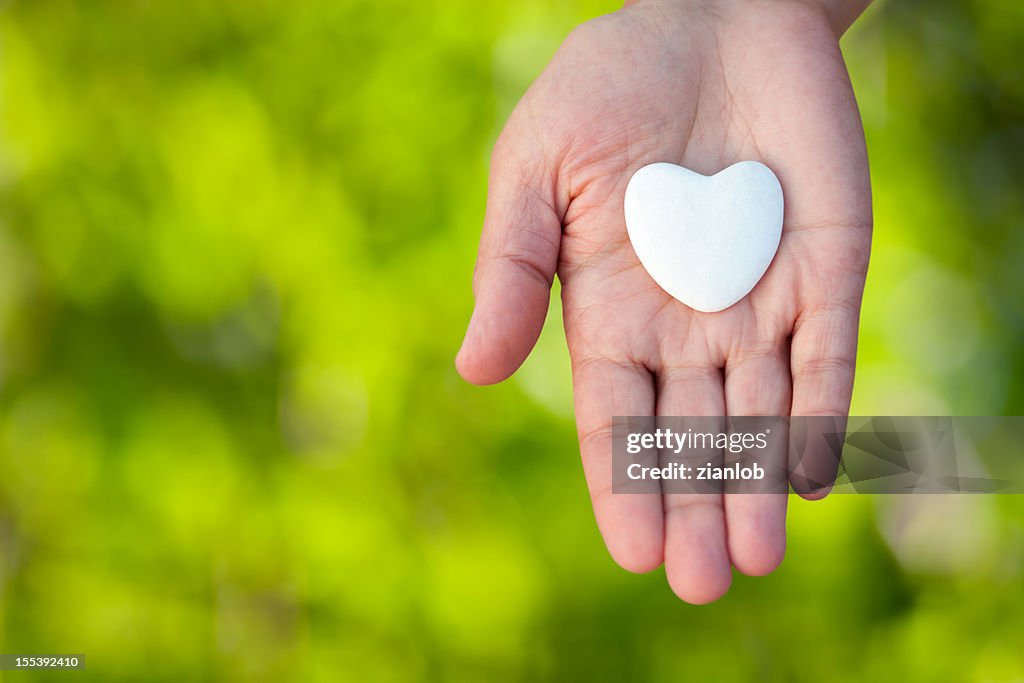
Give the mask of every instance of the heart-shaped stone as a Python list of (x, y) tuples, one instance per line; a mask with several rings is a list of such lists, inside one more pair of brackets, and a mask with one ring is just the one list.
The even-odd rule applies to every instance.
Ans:
[(705, 176), (680, 166), (668, 163), (655, 163), (639, 169), (630, 180), (625, 193), (625, 216), (628, 236), (640, 261), (658, 285), (675, 298), (699, 312), (717, 312), (732, 306), (751, 291), (767, 270), (779, 246), (783, 221), (783, 193), (777, 177), (767, 166), (755, 161), (741, 161), (712, 176)]

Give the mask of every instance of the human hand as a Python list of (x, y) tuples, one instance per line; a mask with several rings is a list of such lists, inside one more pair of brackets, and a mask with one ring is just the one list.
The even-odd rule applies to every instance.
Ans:
[[(617, 415), (846, 415), (851, 394), (860, 303), (870, 249), (871, 211), (866, 151), (856, 104), (839, 48), (835, 18), (815, 3), (792, 0), (734, 1), (644, 0), (576, 29), (513, 112), (494, 149), (486, 216), (474, 282), (476, 305), (456, 366), (466, 379), (479, 385), (501, 381), (518, 369), (541, 332), (555, 272), (561, 280), (565, 330), (572, 361), (575, 404), (583, 464), (599, 528), (614, 559), (626, 569), (644, 573), (664, 563), (668, 580), (678, 597), (701, 604), (719, 598), (731, 584), (731, 565), (751, 576), (769, 573), (782, 561), (785, 545), (786, 495), (612, 495), (611, 417)], [(622, 205), (626, 184), (637, 169), (652, 162), (672, 162), (709, 175), (746, 158), (764, 162), (778, 174), (786, 200), (783, 236), (772, 266), (750, 294), (728, 310), (710, 314), (694, 311), (660, 289), (639, 263), (626, 234)]]

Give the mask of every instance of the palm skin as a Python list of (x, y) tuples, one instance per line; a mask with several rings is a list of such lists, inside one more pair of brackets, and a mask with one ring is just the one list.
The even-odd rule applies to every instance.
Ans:
[[(747, 574), (764, 575), (780, 564), (784, 552), (786, 495), (612, 495), (611, 490), (611, 417), (615, 415), (846, 415), (851, 392), (859, 310), (870, 246), (870, 189), (863, 132), (835, 33), (824, 13), (811, 4), (796, 2), (662, 2), (651, 0), (585, 24), (574, 32), (513, 113), (494, 151), (486, 220), (474, 282), (477, 303), (457, 364), (465, 379), (482, 384), (503, 380), (520, 365), (540, 333), (555, 272), (562, 285), (565, 330), (572, 360), (575, 403), (582, 458), (598, 524), (612, 556), (626, 569), (643, 573), (665, 563), (667, 579), (678, 596), (694, 604), (716, 600), (729, 588), (732, 566)], [(787, 203), (781, 244), (771, 267), (749, 296), (727, 310), (711, 314), (694, 311), (659, 289), (638, 261), (625, 232), (622, 197), (631, 174), (648, 163), (668, 161), (709, 175), (745, 158), (763, 161), (778, 174)]]

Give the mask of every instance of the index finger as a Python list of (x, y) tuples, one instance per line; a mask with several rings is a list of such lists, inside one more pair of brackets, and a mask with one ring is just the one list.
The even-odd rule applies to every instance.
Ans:
[(612, 438), (612, 416), (648, 416), (654, 414), (655, 396), (653, 379), (647, 369), (627, 361), (621, 362), (606, 358), (588, 358), (573, 363), (573, 384), (582, 461), (596, 520), (609, 552), (618, 564), (629, 571), (641, 573), (653, 570), (663, 561), (663, 513), (660, 493), (613, 493)]

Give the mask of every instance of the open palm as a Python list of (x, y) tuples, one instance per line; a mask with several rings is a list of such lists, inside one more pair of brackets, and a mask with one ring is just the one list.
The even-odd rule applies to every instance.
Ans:
[[(487, 213), (474, 282), (477, 303), (457, 365), (468, 381), (494, 383), (512, 374), (533, 347), (542, 325), (555, 272), (561, 281), (566, 335), (572, 359), (577, 421), (585, 472), (598, 523), (613, 558), (630, 571), (649, 571), (664, 562), (672, 590), (689, 602), (713, 601), (729, 588), (732, 567), (757, 576), (774, 570), (784, 554), (786, 495), (612, 495), (611, 418), (615, 415), (846, 415), (851, 393), (859, 311), (870, 246), (871, 214), (866, 152), (856, 105), (833, 29), (821, 11), (800, 2), (636, 4), (582, 26), (574, 32), (513, 113), (494, 151)], [(696, 312), (665, 293), (640, 265), (624, 230), (623, 197), (630, 176), (646, 163), (672, 162), (709, 175), (747, 158), (762, 161), (778, 174), (787, 201), (780, 251), (762, 280), (746, 298), (723, 312)]]

